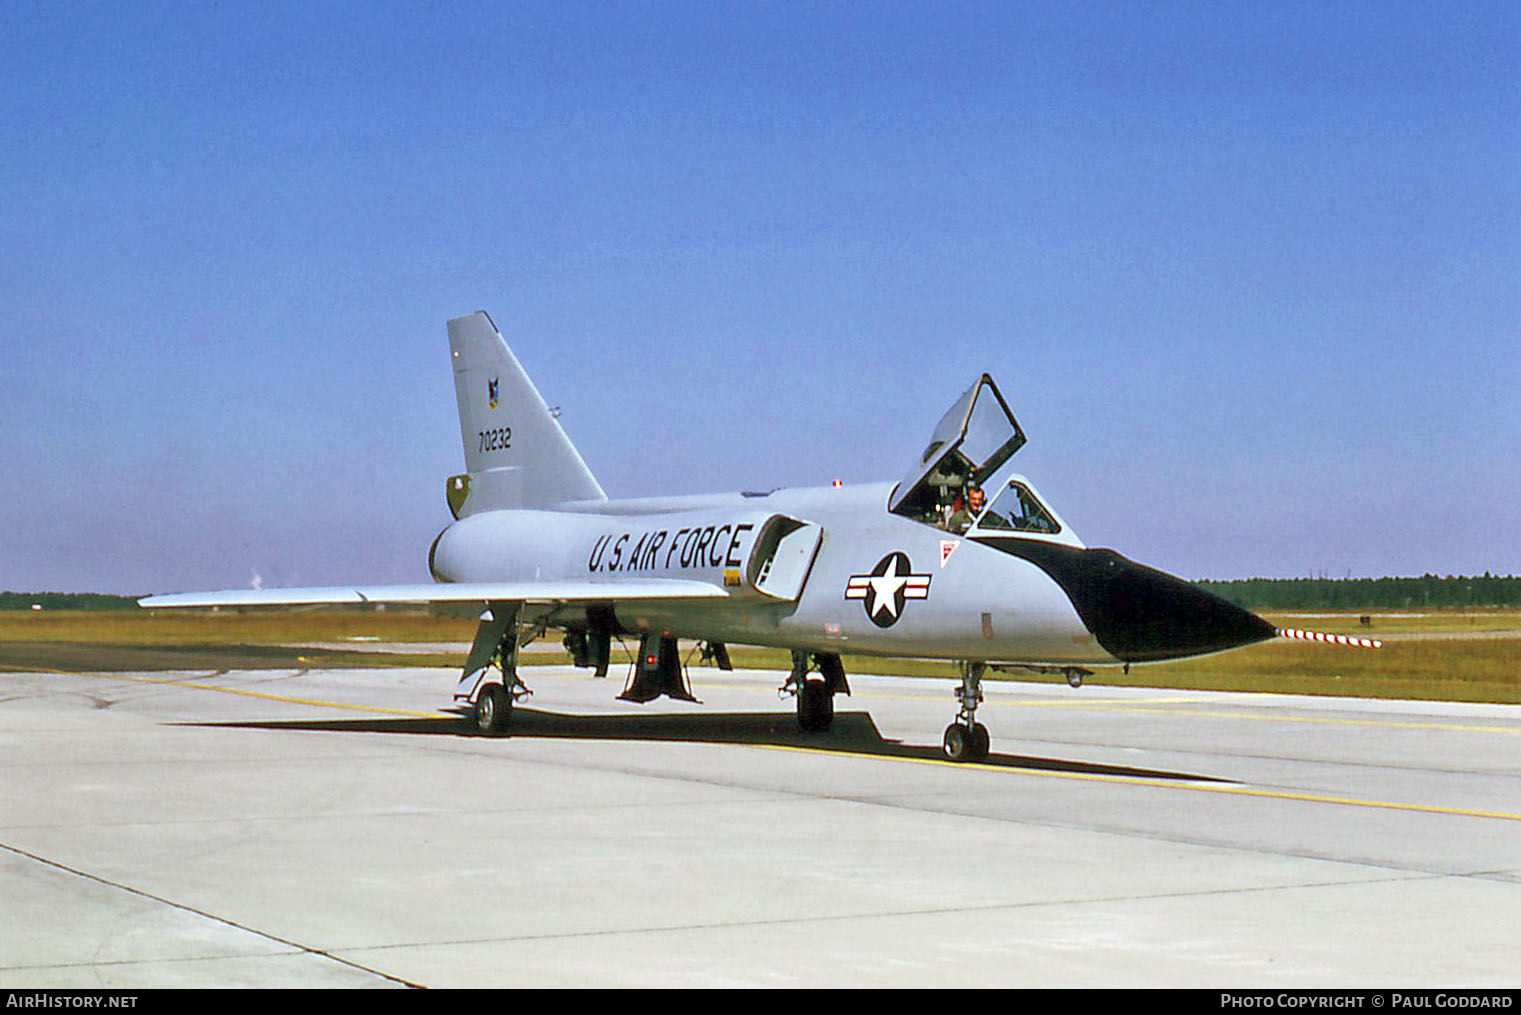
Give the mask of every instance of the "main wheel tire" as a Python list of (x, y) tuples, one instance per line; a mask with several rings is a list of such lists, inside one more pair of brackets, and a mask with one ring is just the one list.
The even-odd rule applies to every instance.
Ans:
[(827, 684), (821, 681), (808, 681), (798, 690), (798, 720), (800, 729), (805, 732), (824, 732), (831, 728), (834, 714), (833, 695), (830, 691)]
[(943, 749), (946, 756), (950, 761), (959, 762), (972, 760), (974, 756), (975, 734), (965, 726), (959, 723), (954, 723), (946, 728), (943, 739)]
[(972, 727), (973, 751), (973, 757), (977, 760), (984, 760), (990, 755), (990, 735), (986, 727), (982, 723), (977, 723)]
[(491, 683), (482, 688), (477, 699), (476, 712), (476, 723), (479, 731), (488, 734), (498, 733), (506, 729), (510, 718), (513, 701), (500, 684)]
[(972, 762), (985, 760), (990, 754), (990, 736), (985, 726), (977, 722), (969, 727), (960, 723), (954, 723), (946, 728), (943, 740), (944, 753), (948, 759), (957, 762)]

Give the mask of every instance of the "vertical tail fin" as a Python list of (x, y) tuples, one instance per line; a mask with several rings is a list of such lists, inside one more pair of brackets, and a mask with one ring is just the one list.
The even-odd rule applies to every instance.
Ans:
[(571, 501), (607, 499), (604, 492), (484, 310), (447, 322), (467, 476), (451, 478), (448, 493), (451, 508), (457, 517), (497, 508), (540, 507)]

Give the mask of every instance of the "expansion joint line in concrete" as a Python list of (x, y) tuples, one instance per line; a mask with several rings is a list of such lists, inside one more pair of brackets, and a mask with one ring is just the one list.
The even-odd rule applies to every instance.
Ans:
[(324, 950), (300, 944), (187, 905), (84, 871), (6, 843), (0, 843), (0, 849), (44, 866), (193, 915), (304, 953), (331, 961), (403, 986), (416, 988), (421, 986), (374, 968), (365, 966)]

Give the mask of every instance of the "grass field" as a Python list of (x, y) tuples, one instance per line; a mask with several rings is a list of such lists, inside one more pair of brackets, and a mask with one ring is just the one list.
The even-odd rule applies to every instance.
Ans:
[[(0, 611), (0, 668), (86, 670), (325, 668), (352, 666), (458, 666), (459, 657), (427, 649), (437, 643), (468, 643), (474, 635), (474, 619), (435, 617), (418, 610), (245, 613)], [(1202, 659), (1134, 667), (1127, 676), (1119, 667), (1099, 668), (1090, 684), (1521, 703), (1521, 610), (1431, 611), (1265, 614), (1275, 625), (1385, 639), (1385, 648), (1372, 650), (1281, 640)], [(952, 676), (957, 671), (952, 663), (845, 656), (846, 672)], [(736, 666), (786, 670), (790, 664), (788, 654), (779, 650), (731, 647)], [(526, 664), (569, 661), (562, 652), (526, 653)], [(627, 659), (614, 643), (615, 676)], [(1019, 675), (1016, 679), (1061, 680), (1055, 676)], [(365, 649), (371, 641), (387, 646), (380, 652)]]

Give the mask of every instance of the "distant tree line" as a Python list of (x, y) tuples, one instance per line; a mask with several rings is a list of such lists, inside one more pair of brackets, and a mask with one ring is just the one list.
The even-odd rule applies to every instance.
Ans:
[(1521, 577), (1486, 574), (1481, 576), (1423, 575), (1419, 577), (1254, 579), (1222, 581), (1201, 580), (1194, 584), (1248, 609), (1259, 610), (1321, 608), (1333, 609), (1510, 607), (1521, 606)]
[(136, 609), (137, 597), (87, 593), (66, 593), (44, 592), (34, 593), (5, 591), (0, 593), (0, 610), (30, 610), (35, 604), (45, 610), (115, 610)]

